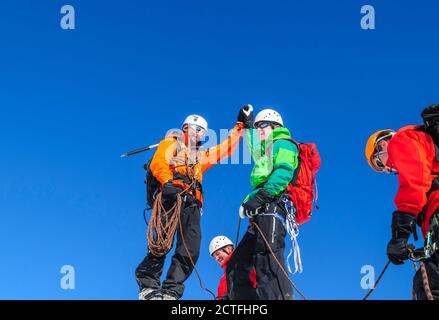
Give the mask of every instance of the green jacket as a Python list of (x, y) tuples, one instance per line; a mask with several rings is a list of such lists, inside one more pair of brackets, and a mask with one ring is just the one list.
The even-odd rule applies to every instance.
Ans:
[(247, 196), (244, 202), (252, 198), (260, 190), (259, 186), (263, 184), (263, 189), (269, 194), (274, 197), (280, 195), (286, 188), (294, 176), (294, 172), (298, 166), (298, 160), (299, 152), (297, 146), (290, 141), (278, 139), (292, 139), (288, 129), (282, 127), (274, 129), (273, 134), (264, 141), (260, 142), (256, 134), (256, 129), (248, 130), (247, 135), (247, 139), (252, 156), (255, 163), (251, 174), (250, 181), (254, 191)]

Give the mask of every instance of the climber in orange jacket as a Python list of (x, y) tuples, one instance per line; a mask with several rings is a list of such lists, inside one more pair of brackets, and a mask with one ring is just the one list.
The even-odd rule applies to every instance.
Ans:
[[(232, 255), (233, 255), (234, 245), (230, 239), (225, 236), (217, 236), (211, 240), (209, 247), (209, 252), (212, 257), (220, 264), (222, 269), (225, 271)], [(217, 300), (229, 300), (230, 298), (228, 292), (226, 273), (224, 273), (220, 280), (219, 286), (218, 287)], [(249, 284), (249, 289), (255, 291), (256, 287), (256, 272), (254, 267), (250, 275)]]
[[(376, 171), (381, 172), (394, 173), (398, 174), (399, 188), (395, 200), (397, 211), (393, 212), (392, 227), (392, 238), (388, 244), (387, 253), (390, 260), (395, 264), (403, 264), (410, 256), (410, 250), (414, 248), (407, 242), (412, 233), (416, 236), (416, 223), (420, 226), (427, 246), (434, 247), (439, 244), (439, 227), (438, 223), (439, 201), (439, 165), (437, 147), (428, 126), (407, 126), (396, 132), (392, 130), (382, 130), (375, 133), (369, 138), (366, 147), (366, 158), (371, 167)], [(432, 252), (431, 256), (427, 261), (427, 270), (429, 275), (431, 289), (435, 299), (439, 299), (439, 252)], [(426, 299), (422, 278), (422, 274), (418, 272), (414, 279), (414, 287), (418, 299)], [(437, 112), (437, 117), (439, 121), (439, 104), (425, 109), (423, 116), (432, 112)]]
[[(172, 209), (177, 200), (177, 196), (181, 195), (184, 202), (180, 214), (181, 228), (184, 235), (180, 234), (180, 227), (177, 228), (177, 240), (175, 252), (165, 280), (161, 286), (160, 279), (163, 271), (166, 255), (157, 258), (150, 251), (137, 268), (135, 273), (140, 292), (139, 299), (144, 300), (176, 300), (182, 297), (184, 290), (184, 283), (190, 275), (199, 256), (201, 237), (200, 221), (203, 198), (202, 182), (203, 174), (214, 165), (231, 156), (238, 146), (246, 128), (253, 127), (253, 109), (250, 104), (240, 109), (238, 121), (227, 139), (221, 144), (204, 151), (200, 149), (201, 143), (208, 130), (208, 125), (206, 120), (200, 116), (194, 115), (187, 117), (182, 126), (183, 133), (170, 132), (159, 145), (149, 166), (153, 175), (160, 185), (159, 190), (162, 195), (162, 203), (166, 210)], [(189, 248), (185, 248), (182, 236)]]

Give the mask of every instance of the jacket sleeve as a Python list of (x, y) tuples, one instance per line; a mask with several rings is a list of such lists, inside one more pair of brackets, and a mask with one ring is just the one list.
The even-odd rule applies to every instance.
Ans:
[(228, 293), (227, 283), (226, 278), (226, 274), (224, 273), (220, 280), (220, 282), (218, 286), (217, 297), (216, 299), (218, 300), (222, 300), (223, 296)]
[(244, 132), (244, 125), (241, 123), (237, 123), (230, 133), (228, 138), (220, 144), (216, 146), (211, 148), (203, 153), (201, 161), (202, 165), (202, 171), (203, 173), (210, 169), (214, 165), (219, 163), (225, 159), (232, 156), (232, 155), (238, 146), (240, 141), (243, 136)]
[(394, 136), (389, 144), (388, 149), (389, 160), (398, 173), (399, 187), (395, 200), (396, 208), (400, 211), (412, 214), (417, 215), (422, 211), (427, 201), (427, 194), (431, 187), (432, 182), (431, 178), (433, 159), (429, 159), (432, 150), (425, 150), (431, 147), (426, 141), (421, 142), (421, 133), (412, 131), (410, 132), (403, 132)]
[(170, 162), (172, 158), (173, 158), (177, 148), (177, 141), (173, 138), (166, 138), (161, 141), (155, 154), (151, 162), (150, 167), (152, 173), (157, 180), (163, 185), (168, 181), (173, 179), (173, 174), (169, 167)]
[(294, 171), (298, 166), (298, 150), (295, 144), (290, 141), (286, 140), (279, 140), (274, 143), (273, 148), (273, 171), (263, 188), (266, 192), (272, 196), (277, 196), (283, 192), (291, 181), (294, 175)]

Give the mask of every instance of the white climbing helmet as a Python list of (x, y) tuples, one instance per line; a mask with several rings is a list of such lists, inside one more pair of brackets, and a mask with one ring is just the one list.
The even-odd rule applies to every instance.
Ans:
[(271, 122), (284, 126), (283, 120), (281, 116), (277, 111), (270, 109), (265, 109), (260, 112), (257, 115), (255, 119), (255, 124), (256, 126), (258, 122), (268, 121)]
[(209, 251), (210, 255), (212, 255), (217, 251), (228, 246), (234, 246), (233, 242), (227, 237), (225, 236), (217, 236), (211, 240), (209, 247)]
[(206, 131), (208, 130), (208, 124), (206, 120), (202, 117), (198, 115), (189, 115), (185, 120), (182, 126), (183, 129), (186, 125), (195, 125), (200, 127)]

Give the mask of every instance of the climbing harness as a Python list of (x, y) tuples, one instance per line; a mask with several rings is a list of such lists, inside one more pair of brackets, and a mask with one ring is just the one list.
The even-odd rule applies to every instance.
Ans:
[[(289, 235), (292, 242), (292, 247), (287, 259), (288, 269), (290, 273), (294, 275), (298, 272), (302, 273), (303, 270), (300, 252), (300, 248), (297, 240), (299, 233), (298, 225), (295, 220), (294, 211), (294, 207), (291, 201), (286, 197), (284, 197), (280, 200), (284, 206), (287, 213), (285, 218), (277, 212), (277, 204), (272, 212), (260, 213), (260, 215), (268, 216), (272, 216), (280, 221)], [(260, 228), (255, 221), (251, 219), (250, 222), (251, 227), (259, 232), (265, 244), (282, 272), (291, 284), (294, 289), (304, 300), (308, 300), (306, 297), (298, 288), (290, 278), (282, 263), (277, 259), (269, 242)], [(294, 257), (294, 266), (295, 264), (294, 272), (292, 272), (289, 260), (292, 254)], [(238, 242), (241, 222), (241, 218), (239, 218), (236, 242)], [(272, 234), (272, 241), (274, 238), (274, 234)], [(267, 211), (269, 206), (266, 207)]]
[[(291, 200), (286, 196), (282, 196), (278, 203), (280, 205), (284, 207), (286, 214), (285, 218), (277, 212), (277, 207), (270, 213), (261, 213), (261, 215), (268, 216), (272, 216), (277, 219), (281, 222), (290, 238), (291, 242), (291, 248), (289, 253), (287, 257), (287, 263), (288, 271), (293, 275), (303, 272), (303, 266), (302, 264), (300, 247), (298, 242), (299, 232), (299, 225), (296, 221), (295, 216), (295, 209), (293, 204)], [(290, 263), (291, 256), (293, 256), (294, 264), (294, 270), (293, 272)], [(274, 236), (272, 234), (272, 239)]]

